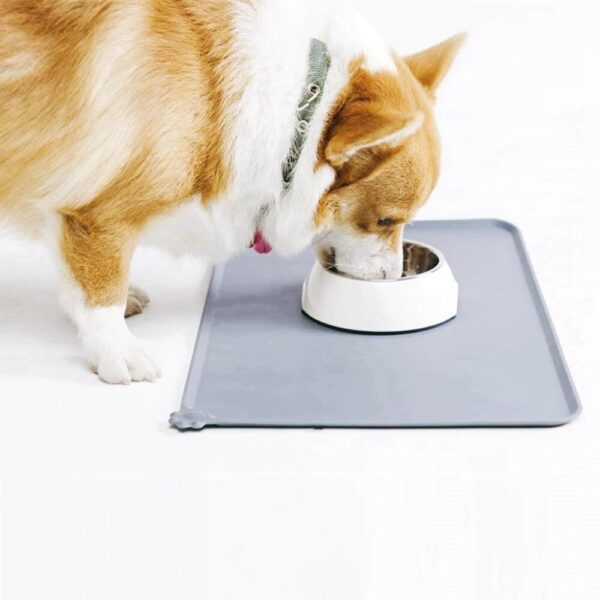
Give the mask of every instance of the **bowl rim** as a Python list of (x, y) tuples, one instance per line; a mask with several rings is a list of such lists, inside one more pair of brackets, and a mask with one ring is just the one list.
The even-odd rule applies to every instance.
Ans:
[(403, 245), (409, 243), (426, 248), (436, 255), (439, 260), (437, 264), (431, 269), (424, 272), (397, 279), (383, 279), (367, 280), (354, 277), (345, 273), (334, 272), (323, 266), (318, 259), (315, 263), (328, 275), (342, 278), (360, 283), (371, 284), (388, 284), (399, 283), (416, 279), (432, 274), (441, 269), (446, 264), (445, 255), (435, 247), (429, 244), (410, 239), (403, 239)]

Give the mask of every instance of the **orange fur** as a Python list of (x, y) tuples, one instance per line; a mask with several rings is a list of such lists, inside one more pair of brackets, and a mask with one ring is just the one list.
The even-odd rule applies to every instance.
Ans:
[(62, 218), (61, 250), (74, 278), (80, 284), (91, 307), (124, 301), (129, 259), (140, 230), (151, 219), (199, 192), (206, 203), (227, 189), (231, 171), (225, 146), (226, 110), (243, 85), (228, 77), (236, 62), (232, 40), (232, 4), (227, 0), (94, 0), (4, 0), (0, 8), (0, 209), (40, 235), (39, 209), (56, 211)]
[(458, 52), (466, 40), (466, 33), (459, 33), (444, 41), (421, 52), (405, 57), (404, 60), (396, 58), (398, 64), (405, 62), (412, 73), (429, 95), (433, 97), (438, 87), (450, 68)]
[[(60, 247), (71, 274), (83, 289), (88, 306), (104, 306), (125, 301), (129, 260), (140, 232), (149, 221), (198, 193), (206, 204), (226, 191), (232, 172), (226, 132), (244, 85), (233, 33), (235, 7), (254, 0), (5, 0), (0, 5), (0, 210), (39, 235), (45, 222), (38, 215), (49, 212), (59, 215), (61, 230)], [(366, 71), (359, 56), (351, 66), (350, 82), (337, 101), (320, 144), (318, 162), (329, 161), (337, 170), (337, 180), (316, 209), (315, 222), (319, 228), (332, 219), (363, 231), (378, 232), (393, 248), (400, 240), (399, 225), (409, 220), (429, 194), (438, 176), (439, 146), (431, 114), (432, 96), (462, 41), (456, 38), (398, 63), (396, 73)], [(411, 122), (418, 113), (424, 116), (423, 126), (400, 144), (380, 142)], [(382, 230), (377, 220), (392, 218), (394, 225)]]

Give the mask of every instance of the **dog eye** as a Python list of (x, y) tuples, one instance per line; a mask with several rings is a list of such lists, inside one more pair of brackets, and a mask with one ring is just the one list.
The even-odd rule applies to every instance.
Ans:
[(395, 225), (397, 221), (395, 219), (391, 218), (387, 217), (389, 218), (380, 218), (377, 223), (378, 225), (383, 227), (386, 226), (390, 226)]

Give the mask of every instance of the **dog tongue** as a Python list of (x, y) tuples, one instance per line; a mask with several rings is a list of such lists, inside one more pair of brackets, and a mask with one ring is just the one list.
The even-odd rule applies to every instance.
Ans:
[(269, 253), (272, 249), (270, 245), (267, 241), (263, 236), (262, 232), (260, 230), (256, 230), (254, 240), (252, 246), (256, 252), (260, 254), (264, 254)]

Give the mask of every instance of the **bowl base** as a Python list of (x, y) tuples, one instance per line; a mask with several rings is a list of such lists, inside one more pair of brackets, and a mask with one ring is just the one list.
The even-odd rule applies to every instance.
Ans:
[(303, 315), (310, 320), (324, 327), (337, 331), (348, 333), (366, 335), (384, 336), (389, 335), (398, 335), (416, 333), (422, 332), (437, 328), (450, 322), (457, 316), (454, 315), (447, 319), (438, 323), (415, 329), (408, 329), (393, 331), (374, 331), (358, 330), (340, 327), (321, 321), (307, 313), (304, 309), (300, 309)]

